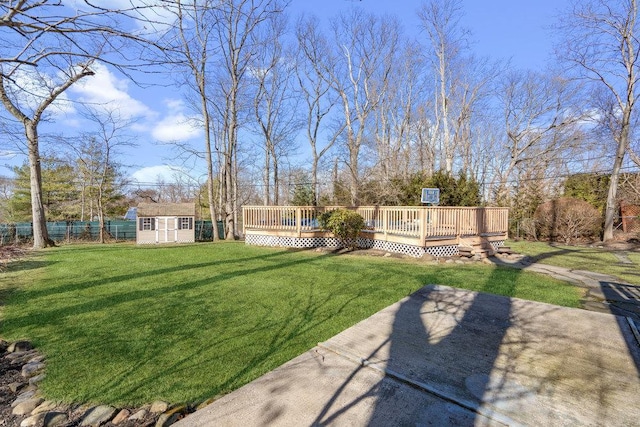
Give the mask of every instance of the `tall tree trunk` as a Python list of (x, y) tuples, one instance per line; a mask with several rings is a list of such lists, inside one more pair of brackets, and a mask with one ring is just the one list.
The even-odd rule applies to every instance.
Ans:
[(267, 147), (265, 151), (265, 161), (263, 175), (263, 182), (264, 186), (263, 193), (263, 202), (264, 206), (269, 206), (271, 201), (270, 196), (270, 179), (271, 171), (270, 167), (271, 163), (271, 154)]
[(233, 180), (233, 194), (232, 198), (233, 202), (233, 233), (234, 239), (239, 237), (238, 226), (239, 221), (238, 216), (239, 209), (238, 208), (238, 170), (237, 149), (234, 153), (233, 166), (233, 171), (234, 175)]
[(235, 240), (234, 231), (233, 208), (232, 198), (233, 192), (233, 170), (232, 153), (229, 152), (225, 154), (225, 218), (226, 240)]
[(206, 99), (204, 96), (202, 100), (205, 124), (205, 153), (207, 165), (207, 196), (209, 204), (209, 211), (212, 223), (212, 241), (218, 241), (220, 238), (217, 225), (217, 217), (215, 201), (214, 186), (214, 173), (211, 144), (211, 139), (210, 120), (206, 103)]
[(319, 193), (318, 188), (318, 163), (319, 159), (314, 149), (312, 153), (313, 154), (311, 178), (312, 180), (312, 206), (318, 206)]
[(42, 191), (41, 164), (38, 145), (38, 140), (37, 125), (29, 120), (29, 123), (25, 123), (25, 130), (28, 146), (28, 151), (30, 170), (30, 187), (32, 211), (33, 231), (33, 249), (39, 249), (54, 245), (53, 241), (49, 238), (46, 223), (45, 209), (42, 197)]
[(603, 241), (613, 240), (614, 222), (618, 212), (617, 195), (620, 173), (627, 148), (629, 139), (630, 123), (629, 121), (630, 113), (625, 110), (622, 127), (612, 170), (607, 197), (607, 201), (605, 211), (605, 220), (603, 236)]
[(276, 206), (278, 206), (280, 202), (279, 193), (279, 178), (278, 159), (276, 155), (275, 147), (271, 144), (271, 154), (273, 161), (273, 183), (274, 195), (273, 199)]
[(351, 145), (349, 147), (349, 158), (350, 160), (349, 169), (351, 177), (350, 188), (351, 206), (357, 206), (359, 202), (359, 181), (358, 166), (359, 144), (356, 148)]

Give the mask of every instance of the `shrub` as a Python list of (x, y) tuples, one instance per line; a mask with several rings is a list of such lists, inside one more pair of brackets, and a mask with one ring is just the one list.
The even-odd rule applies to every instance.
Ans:
[(592, 239), (596, 237), (600, 234), (602, 226), (602, 219), (599, 211), (586, 201), (573, 198), (563, 197), (541, 204), (536, 210), (534, 216), (536, 221), (538, 237), (555, 241), (562, 241), (566, 243), (571, 243), (572, 241), (584, 239)]
[(319, 226), (321, 229), (329, 231), (328, 222), (332, 215), (334, 211), (333, 210), (331, 211), (326, 211), (318, 215), (318, 218), (317, 216)]
[(320, 215), (319, 222), (322, 228), (330, 232), (341, 242), (343, 246), (353, 250), (357, 247), (357, 237), (364, 227), (364, 221), (363, 217), (354, 211), (343, 209), (337, 209), (337, 210), (326, 212)]

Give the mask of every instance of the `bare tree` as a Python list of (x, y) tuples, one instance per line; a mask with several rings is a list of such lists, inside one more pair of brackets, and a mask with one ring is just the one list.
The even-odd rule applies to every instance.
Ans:
[(467, 37), (469, 32), (460, 26), (460, 20), (462, 16), (461, 0), (456, 0), (445, 2), (432, 0), (424, 4), (418, 12), (422, 27), (426, 31), (429, 41), (429, 47), (426, 52), (433, 52), (432, 62), (436, 82), (435, 111), (434, 110), (436, 131), (441, 145), (440, 155), (441, 157), (440, 168), (451, 174), (453, 170), (453, 162), (458, 140), (454, 138), (452, 127), (455, 122), (453, 116), (457, 102), (460, 115), (464, 115), (466, 109), (464, 99), (466, 92), (457, 93), (458, 73), (467, 65), (462, 62), (462, 54), (468, 47)]
[(379, 17), (354, 8), (350, 13), (340, 15), (333, 21), (333, 40), (339, 51), (334, 69), (323, 70), (330, 76), (333, 89), (337, 92), (341, 103), (344, 126), (344, 139), (347, 152), (346, 164), (349, 170), (351, 203), (357, 206), (360, 176), (359, 163), (361, 151), (373, 113), (379, 105), (387, 90), (399, 39), (400, 31), (398, 21), (390, 16)]
[[(298, 45), (298, 59), (296, 65), (296, 71), (298, 83), (298, 90), (305, 108), (305, 116), (304, 123), (305, 131), (311, 150), (311, 178), (312, 200), (313, 206), (317, 205), (319, 197), (319, 191), (318, 170), (321, 160), (333, 146), (344, 129), (344, 124), (331, 129), (325, 124), (335, 106), (337, 101), (335, 94), (331, 89), (330, 81), (325, 70), (334, 68), (335, 54), (329, 47), (327, 38), (319, 31), (320, 23), (316, 17), (299, 19), (296, 28), (296, 34)], [(322, 146), (320, 139), (326, 137), (326, 141)], [(327, 135), (322, 134), (326, 129)]]
[(572, 9), (565, 14), (558, 26), (562, 39), (557, 49), (558, 57), (569, 65), (577, 78), (584, 79), (603, 91), (610, 99), (609, 104), (615, 107), (601, 113), (607, 120), (611, 136), (615, 144), (615, 152), (605, 212), (605, 224), (603, 240), (613, 240), (613, 228), (617, 210), (616, 198), (621, 170), (625, 155), (629, 151), (632, 134), (634, 118), (637, 114), (636, 103), (640, 94), (638, 88), (638, 54), (640, 47), (637, 29), (638, 5), (636, 0), (622, 0), (614, 3), (604, 0), (586, 0), (574, 2)]
[(423, 82), (423, 66), (419, 48), (415, 43), (408, 42), (399, 52), (394, 63), (394, 68), (389, 77), (389, 87), (381, 101), (375, 115), (376, 119), (375, 134), (376, 168), (380, 173), (380, 179), (385, 183), (394, 178), (406, 179), (415, 169), (419, 165), (414, 160), (417, 150), (413, 143), (419, 139), (415, 132), (418, 119), (418, 103), (424, 99), (425, 93)]
[(42, 248), (53, 244), (48, 235), (42, 197), (42, 182), (39, 129), (41, 123), (49, 118), (47, 114), (57, 102), (62, 100), (66, 91), (77, 82), (94, 74), (91, 68), (95, 61), (102, 61), (117, 66), (116, 59), (124, 56), (127, 42), (146, 43), (141, 32), (127, 32), (132, 24), (124, 22), (140, 10), (133, 6), (127, 10), (108, 9), (85, 2), (72, 8), (60, 1), (56, 2), (20, 0), (16, 1), (4, 1), (0, 3), (0, 100), (8, 115), (20, 123), (23, 128), (31, 175), (31, 199), (34, 239), (33, 248)]
[(418, 105), (412, 122), (413, 132), (415, 139), (414, 145), (416, 152), (415, 160), (417, 169), (424, 172), (426, 175), (430, 176), (436, 171), (437, 136), (435, 135), (436, 127), (431, 117), (429, 105)]
[[(202, 119), (201, 124), (204, 131), (204, 151), (203, 155), (207, 166), (207, 196), (211, 219), (215, 222), (218, 216), (216, 206), (214, 163), (214, 147), (212, 131), (211, 103), (213, 99), (208, 95), (211, 90), (210, 73), (211, 64), (219, 50), (215, 36), (217, 22), (215, 10), (221, 2), (214, 0), (188, 0), (184, 1), (176, 0), (175, 4), (168, 9), (175, 13), (176, 23), (175, 27), (171, 32), (175, 34), (172, 39), (175, 46), (170, 52), (175, 60), (176, 68), (188, 70), (188, 74), (176, 73), (175, 75), (184, 80), (197, 98), (196, 108)], [(213, 227), (212, 239), (216, 242), (220, 238), (217, 227)], [(189, 150), (197, 155), (201, 153), (197, 150)]]
[(258, 46), (252, 72), (254, 89), (253, 106), (255, 121), (265, 154), (264, 171), (264, 205), (279, 204), (280, 182), (279, 162), (281, 157), (286, 155), (294, 150), (293, 136), (298, 131), (299, 123), (293, 88), (293, 82), (295, 62), (284, 44), (284, 36), (287, 29), (287, 23), (284, 15), (275, 15), (268, 20), (264, 30), (260, 36), (262, 42)]
[[(88, 192), (91, 204), (95, 203), (95, 211), (99, 224), (99, 243), (105, 243), (109, 234), (105, 224), (105, 218), (109, 205), (114, 199), (123, 196), (121, 191), (125, 184), (121, 171), (121, 166), (115, 159), (122, 147), (135, 145), (134, 138), (127, 134), (127, 130), (134, 120), (122, 118), (118, 110), (107, 107), (99, 108), (87, 108), (83, 114), (85, 118), (89, 120), (96, 129), (92, 132), (85, 132), (81, 137), (81, 142), (70, 147), (76, 152), (81, 173), (84, 178), (82, 195), (83, 201)], [(89, 219), (94, 219), (92, 214)]]
[(238, 194), (237, 184), (238, 172), (237, 148), (242, 108), (246, 105), (247, 76), (257, 52), (260, 41), (257, 33), (268, 19), (283, 12), (289, 2), (284, 0), (221, 0), (212, 17), (217, 23), (213, 36), (219, 49), (216, 59), (215, 76), (217, 83), (217, 96), (220, 101), (216, 108), (221, 126), (221, 148), (222, 160), (220, 173), (221, 181), (221, 202), (224, 208), (227, 239), (232, 240), (237, 236)]
[[(500, 154), (496, 153), (493, 160), (496, 191), (496, 198), (502, 205), (508, 201), (510, 184), (518, 184), (521, 177), (540, 176), (539, 171), (545, 171), (555, 161), (567, 158), (567, 154), (580, 143), (578, 126), (584, 117), (576, 107), (577, 86), (566, 79), (532, 72), (513, 71), (506, 74), (496, 88), (498, 101), (503, 113), (502, 118), (505, 134), (503, 139), (504, 143), (499, 148)], [(526, 171), (526, 169), (537, 170), (535, 174)]]

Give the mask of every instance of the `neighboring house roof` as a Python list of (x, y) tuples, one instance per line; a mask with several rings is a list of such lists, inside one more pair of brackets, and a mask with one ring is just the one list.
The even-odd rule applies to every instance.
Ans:
[(195, 203), (140, 203), (137, 208), (137, 217), (143, 217), (168, 216), (195, 216)]

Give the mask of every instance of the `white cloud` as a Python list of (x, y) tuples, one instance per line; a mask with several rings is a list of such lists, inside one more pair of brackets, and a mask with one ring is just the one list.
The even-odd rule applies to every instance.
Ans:
[(19, 155), (20, 153), (16, 151), (12, 150), (0, 150), (0, 158), (5, 159), (12, 159)]
[(169, 182), (175, 181), (175, 175), (180, 173), (181, 169), (179, 166), (161, 165), (155, 166), (148, 166), (138, 170), (131, 174), (131, 179), (136, 183), (152, 183), (160, 181)]
[[(128, 23), (137, 28), (138, 32), (150, 33), (149, 35), (169, 29), (176, 19), (175, 11), (171, 11), (172, 5), (162, 0), (100, 0), (94, 3), (98, 6), (107, 7), (114, 10), (118, 10), (136, 20)], [(82, 0), (65, 0), (65, 5), (77, 11), (83, 11), (87, 13), (95, 12), (95, 8), (88, 7), (86, 1)]]
[(158, 122), (152, 131), (152, 135), (157, 141), (164, 142), (185, 141), (199, 137), (202, 133), (202, 129), (198, 127), (196, 118), (187, 116), (184, 112), (184, 105), (182, 101), (173, 99), (165, 100), (168, 111), (167, 115)]
[(128, 93), (129, 85), (129, 81), (124, 79), (118, 79), (104, 64), (96, 63), (91, 67), (95, 73), (93, 76), (83, 79), (78, 82), (70, 89), (77, 97), (79, 101), (94, 106), (103, 106), (107, 105), (118, 110), (120, 114), (123, 118), (128, 118), (141, 117), (152, 118), (156, 115), (148, 106), (134, 98)]
[[(14, 93), (15, 95), (12, 100), (17, 103), (21, 110), (33, 112), (37, 109), (42, 102), (50, 96), (51, 90), (59, 84), (54, 77), (45, 73), (30, 69), (21, 69), (14, 73), (13, 80), (7, 80), (9, 88), (9, 93)], [(48, 108), (48, 112), (56, 117), (75, 112), (73, 106), (69, 101), (67, 94), (63, 92), (56, 99), (52, 105)]]

